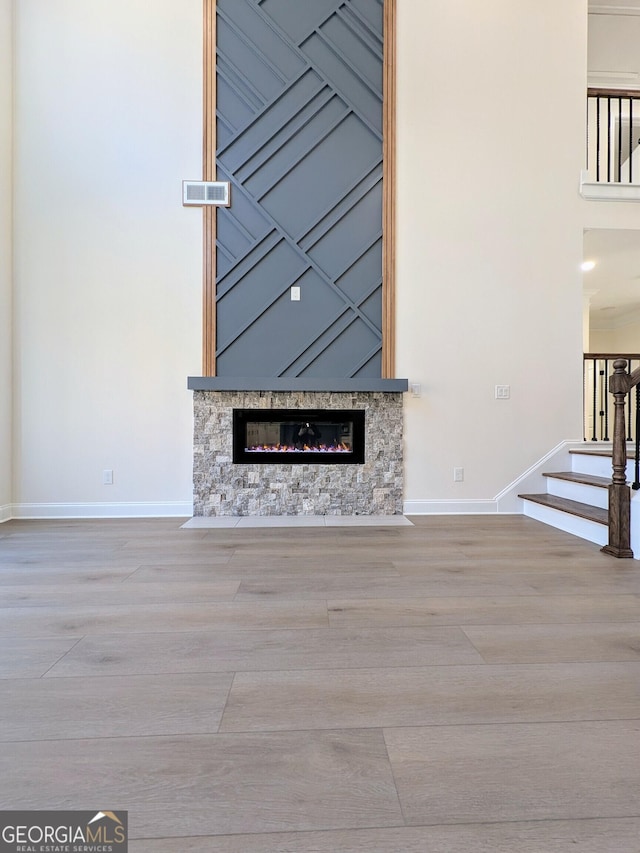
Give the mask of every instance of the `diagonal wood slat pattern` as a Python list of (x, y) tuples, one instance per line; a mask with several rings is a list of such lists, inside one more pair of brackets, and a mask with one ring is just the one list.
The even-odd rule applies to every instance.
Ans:
[[(217, 43), (216, 152), (218, 179), (232, 182), (232, 207), (217, 211), (216, 373), (223, 376), (381, 377), (382, 360), (383, 49), (384, 9), (381, 0), (317, 0), (293, 3), (289, 0), (217, 0)], [(300, 302), (290, 300), (290, 287), (301, 287)]]

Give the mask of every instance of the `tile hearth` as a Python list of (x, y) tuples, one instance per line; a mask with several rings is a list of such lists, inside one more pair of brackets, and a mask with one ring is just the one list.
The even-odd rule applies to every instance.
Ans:
[(209, 529), (256, 528), (339, 527), (363, 527), (414, 526), (412, 522), (404, 515), (372, 516), (290, 516), (216, 517), (194, 517), (180, 527), (187, 529)]

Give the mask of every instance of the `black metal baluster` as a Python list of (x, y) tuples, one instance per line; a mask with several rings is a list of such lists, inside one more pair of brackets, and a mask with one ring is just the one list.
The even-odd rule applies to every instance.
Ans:
[(604, 381), (605, 371), (600, 368), (599, 375), (599, 432), (600, 440), (603, 440), (604, 432), (604, 414), (605, 416), (604, 405), (605, 395), (604, 388)]
[(587, 377), (588, 379), (587, 362), (583, 357), (583, 441), (587, 442), (587, 427), (588, 415), (587, 411), (588, 401), (588, 388)]
[(635, 424), (635, 458), (634, 481), (631, 488), (636, 491), (640, 489), (640, 386), (636, 385), (636, 401)]
[(627, 397), (627, 407), (628, 411), (627, 424), (627, 436), (626, 441), (633, 441), (632, 430), (633, 426), (632, 419), (632, 390), (629, 390)]
[(608, 379), (609, 377), (608, 364), (608, 360), (605, 358), (605, 368), (603, 373), (604, 377), (604, 433), (603, 441), (609, 441), (608, 429), (609, 409)]
[(592, 401), (593, 409), (592, 416), (593, 414), (592, 436), (591, 441), (597, 441), (596, 433), (597, 415), (596, 417), (597, 407), (597, 360), (593, 358), (593, 378)]
[(607, 99), (607, 182), (611, 182), (611, 107), (611, 99), (609, 96)]
[(620, 96), (618, 99), (618, 153), (617, 176), (617, 182), (621, 182), (622, 174), (622, 99)]
[(600, 128), (601, 114), (600, 109), (601, 101), (600, 97), (597, 97), (596, 102), (596, 181), (600, 182), (600, 142), (601, 132)]
[(632, 167), (633, 139), (633, 98), (629, 98), (629, 181), (630, 185), (633, 182)]
[(601, 101), (600, 97), (597, 97), (596, 102), (597, 107), (596, 110), (596, 182), (600, 182), (600, 105)]
[(586, 168), (588, 172), (589, 166), (589, 127), (591, 111), (591, 99), (587, 96), (587, 103), (586, 126)]

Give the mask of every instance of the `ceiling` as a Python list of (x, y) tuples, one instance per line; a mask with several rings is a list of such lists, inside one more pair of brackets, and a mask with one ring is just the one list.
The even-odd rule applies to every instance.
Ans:
[(640, 6), (640, 0), (588, 0), (588, 9), (592, 13), (624, 14), (629, 10), (637, 10)]

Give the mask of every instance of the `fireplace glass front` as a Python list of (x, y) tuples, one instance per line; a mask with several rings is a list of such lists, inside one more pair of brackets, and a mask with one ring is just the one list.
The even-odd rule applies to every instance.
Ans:
[(365, 410), (317, 410), (233, 409), (233, 463), (322, 464), (363, 464), (365, 457)]

